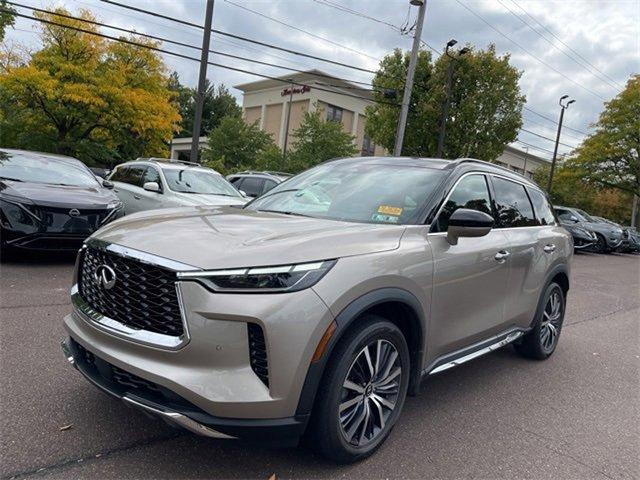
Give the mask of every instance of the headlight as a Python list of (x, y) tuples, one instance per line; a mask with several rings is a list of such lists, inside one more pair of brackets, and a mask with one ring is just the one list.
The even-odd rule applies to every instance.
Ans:
[(10, 224), (19, 224), (33, 226), (42, 221), (40, 217), (33, 212), (21, 202), (16, 201), (12, 199), (10, 200), (5, 197), (5, 198), (0, 199), (0, 205), (4, 215)]
[(107, 209), (119, 209), (123, 207), (123, 202), (119, 200), (113, 200), (107, 205)]
[(190, 272), (178, 272), (178, 278), (198, 281), (214, 291), (236, 293), (258, 293), (291, 292), (298, 291), (310, 287), (319, 281), (335, 264), (337, 260), (328, 260), (315, 262), (280, 266), (243, 268), (237, 269), (217, 270)]

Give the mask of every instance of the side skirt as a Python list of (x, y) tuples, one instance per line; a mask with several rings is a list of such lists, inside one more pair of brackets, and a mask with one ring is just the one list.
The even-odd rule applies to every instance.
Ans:
[(520, 329), (514, 329), (464, 348), (458, 351), (439, 357), (426, 368), (422, 372), (422, 377), (426, 376), (436, 374), (454, 367), (496, 350), (516, 340), (526, 333), (528, 330)]

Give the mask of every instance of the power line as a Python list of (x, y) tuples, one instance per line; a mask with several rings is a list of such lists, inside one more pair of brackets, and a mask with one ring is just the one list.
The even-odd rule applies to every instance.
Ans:
[[(528, 107), (524, 106), (523, 108), (528, 111), (552, 123), (556, 125), (558, 125), (558, 121), (537, 112)], [(587, 136), (591, 135), (590, 134), (580, 130), (564, 125), (563, 124), (563, 128), (568, 129), (583, 135)]]
[(560, 48), (551, 41), (544, 36), (539, 32), (528, 22), (515, 12), (507, 5), (501, 0), (497, 1), (511, 14), (554, 48), (557, 50), (600, 80), (603, 81), (613, 88), (618, 89), (619, 87), (615, 84), (610, 82), (607, 78), (597, 74), (591, 69), (587, 66), (577, 60), (572, 56)]
[(554, 153), (550, 150), (540, 147), (536, 146), (526, 142), (524, 142), (518, 139), (518, 140), (514, 141), (516, 142), (531, 148), (541, 151), (551, 154), (553, 154)]
[(321, 36), (310, 32), (275, 18), (242, 5), (236, 3), (230, 0), (224, 0), (226, 3), (272, 21), (300, 32), (333, 45), (355, 53), (359, 55), (364, 56), (379, 62), (380, 59), (367, 54), (363, 52), (344, 45)]
[[(528, 122), (526, 123), (536, 125), (547, 129), (552, 128), (551, 126), (545, 123), (530, 119), (532, 118), (522, 117), (523, 121)], [(573, 134), (563, 131), (563, 136), (566, 136), (576, 141), (581, 142), (583, 141), (584, 137), (585, 136), (578, 137), (577, 135)]]
[(568, 49), (587, 64), (620, 87), (621, 88), (625, 88), (621, 84), (591, 63), (583, 56), (569, 45), (565, 43), (565, 42), (542, 23), (530, 14), (515, 0), (510, 1), (515, 5), (529, 17), (557, 40)]
[[(530, 130), (522, 128), (518, 129), (522, 132), (524, 132), (535, 136), (555, 143), (555, 140), (552, 139), (539, 134)], [(558, 142), (559, 144), (567, 147), (573, 149), (577, 148), (578, 147), (574, 146), (560, 142)]]
[[(16, 16), (38, 22), (73, 30), (107, 39), (117, 42), (124, 43), (141, 48), (147, 49), (189, 60), (200, 63), (200, 59), (164, 49), (143, 44), (122, 38), (119, 38), (85, 29), (63, 24), (18, 13), (10, 12)], [(276, 81), (290, 85), (305, 86), (306, 84), (254, 72), (214, 62), (207, 62), (208, 65)], [(380, 101), (345, 92), (339, 92), (332, 90), (322, 88), (315, 86), (317, 90), (364, 100), (372, 102), (398, 106), (395, 103)], [(0, 12), (9, 12), (9, 10), (0, 7)]]
[(543, 65), (552, 70), (567, 80), (579, 87), (604, 101), (608, 100), (594, 91), (588, 88), (566, 75), (535, 55), (489, 22), (484, 18), (460, 0), (456, 0), (456, 2), (487, 25), (492, 29), (518, 47), (534, 59)]

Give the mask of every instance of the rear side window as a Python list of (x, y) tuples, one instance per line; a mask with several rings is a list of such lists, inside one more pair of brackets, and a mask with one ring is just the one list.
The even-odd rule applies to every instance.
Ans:
[(262, 193), (264, 194), (276, 186), (277, 184), (275, 181), (271, 180), (265, 180), (265, 182)]
[(537, 225), (532, 206), (527, 194), (524, 186), (518, 183), (507, 180), (497, 177), (493, 177), (492, 180), (494, 188), (496, 208), (497, 208), (500, 225), (504, 228), (535, 226)]
[(555, 225), (555, 217), (551, 208), (545, 196), (540, 192), (536, 190), (532, 189), (528, 189), (529, 195), (534, 208), (537, 220), (540, 225)]
[(492, 216), (490, 195), (488, 189), (485, 176), (479, 174), (463, 177), (454, 188), (437, 218), (433, 232), (445, 232), (448, 227), (449, 219), (456, 210), (462, 208), (477, 210), (488, 214)]

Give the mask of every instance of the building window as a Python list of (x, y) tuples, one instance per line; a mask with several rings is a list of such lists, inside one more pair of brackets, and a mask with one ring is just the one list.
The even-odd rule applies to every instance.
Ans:
[(326, 120), (329, 121), (342, 122), (343, 110), (342, 108), (335, 106), (331, 105), (327, 105), (326, 114)]
[(375, 145), (374, 143), (369, 136), (365, 135), (363, 139), (362, 152), (361, 151), (362, 156), (373, 156), (375, 151)]

